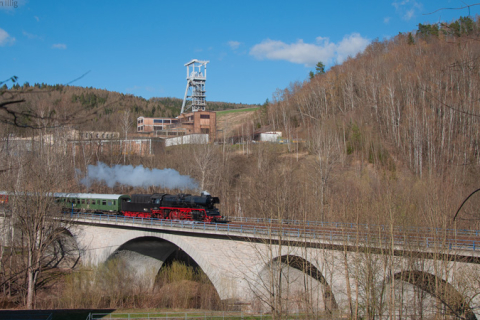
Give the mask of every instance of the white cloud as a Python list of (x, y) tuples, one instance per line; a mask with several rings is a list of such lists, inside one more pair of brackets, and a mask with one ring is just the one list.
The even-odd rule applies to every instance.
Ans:
[(142, 87), (135, 85), (132, 87), (131, 87), (124, 89), (128, 92), (131, 92), (141, 89)]
[(237, 41), (228, 41), (228, 43), (227, 43), (230, 47), (233, 50), (239, 49), (237, 48), (239, 47), (241, 43)]
[(396, 12), (405, 20), (410, 20), (416, 15), (417, 11), (421, 11), (423, 8), (422, 4), (418, 2), (415, 0), (407, 0), (399, 1), (395, 0), (392, 4), (395, 8)]
[(415, 10), (413, 9), (408, 10), (406, 13), (405, 13), (403, 17), (406, 20), (410, 20), (415, 14)]
[(35, 19), (38, 23), (40, 20), (38, 16), (34, 16)]
[(303, 64), (308, 67), (314, 66), (319, 60), (327, 64), (334, 61), (341, 63), (350, 56), (353, 56), (359, 52), (363, 51), (368, 44), (369, 40), (360, 36), (357, 32), (347, 36), (338, 44), (330, 43), (329, 38), (321, 37), (316, 37), (316, 43), (306, 43), (301, 39), (295, 43), (289, 44), (280, 41), (268, 39), (252, 47), (249, 54), (259, 59), (280, 60), (285, 60), (294, 63)]
[(390, 22), (391, 18), (392, 17), (385, 17), (383, 21), (386, 25), (387, 24)]
[(58, 43), (60, 44), (53, 44), (52, 47), (54, 49), (63, 49), (61, 50), (67, 49), (67, 48), (66, 44), (62, 44)]
[(10, 36), (6, 31), (0, 28), (0, 46), (13, 45), (16, 39), (15, 38)]
[(29, 39), (41, 39), (43, 38), (39, 36), (34, 34), (29, 33), (25, 31), (22, 32), (24, 36), (25, 36)]
[(336, 53), (337, 51), (337, 61), (340, 63), (347, 59), (349, 56), (354, 57), (358, 53), (363, 51), (367, 47), (370, 42), (369, 40), (362, 37), (357, 32), (352, 34), (344, 37), (340, 43), (337, 46)]

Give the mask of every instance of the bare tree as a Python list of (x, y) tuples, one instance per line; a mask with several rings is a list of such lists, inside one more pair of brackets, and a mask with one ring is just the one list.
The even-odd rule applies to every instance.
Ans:
[(15, 282), (17, 293), (25, 294), (26, 306), (30, 309), (35, 308), (35, 300), (36, 290), (43, 273), (51, 268), (56, 267), (68, 260), (72, 248), (64, 242), (68, 237), (65, 230), (69, 227), (69, 216), (61, 214), (60, 205), (54, 201), (53, 193), (62, 190), (73, 170), (69, 169), (69, 161), (65, 161), (63, 153), (59, 152), (53, 145), (45, 143), (45, 136), (40, 135), (43, 139), (31, 140), (20, 153), (12, 153), (10, 161), (17, 164), (14, 170), (10, 170), (6, 173), (5, 180), (2, 184), (2, 189), (11, 191), (8, 207), (10, 214), (12, 236), (9, 241), (9, 245), (17, 253), (10, 258), (17, 263), (9, 267), (9, 283)]
[(201, 144), (196, 146), (192, 146), (193, 150), (193, 160), (194, 160), (200, 175), (200, 186), (201, 190), (205, 190), (205, 188), (209, 186), (209, 183), (213, 176), (212, 174), (215, 170), (215, 164), (220, 157), (217, 153), (215, 145), (211, 144)]
[(122, 127), (124, 134), (124, 164), (126, 163), (127, 145), (128, 132), (130, 128), (131, 125), (130, 120), (130, 111), (131, 110), (128, 109), (124, 110), (122, 120)]

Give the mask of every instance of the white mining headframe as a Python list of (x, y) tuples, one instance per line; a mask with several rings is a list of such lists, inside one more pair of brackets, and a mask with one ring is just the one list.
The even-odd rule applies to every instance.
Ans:
[[(184, 98), (180, 114), (183, 114), (186, 109), (191, 109), (192, 112), (201, 111), (205, 111), (206, 103), (205, 91), (206, 73), (206, 66), (209, 61), (202, 61), (194, 59), (184, 65), (187, 67), (187, 86), (185, 92)], [(186, 104), (188, 97), (191, 101), (191, 104), (186, 108)], [(189, 89), (191, 89), (191, 93), (192, 94), (188, 95)]]

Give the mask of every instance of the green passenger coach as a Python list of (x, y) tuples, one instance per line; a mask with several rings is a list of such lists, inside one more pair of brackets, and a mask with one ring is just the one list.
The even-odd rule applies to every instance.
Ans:
[(130, 201), (130, 195), (114, 194), (100, 194), (78, 193), (55, 193), (54, 196), (57, 202), (62, 205), (62, 207), (68, 210), (87, 212), (120, 212), (121, 208), (121, 201)]

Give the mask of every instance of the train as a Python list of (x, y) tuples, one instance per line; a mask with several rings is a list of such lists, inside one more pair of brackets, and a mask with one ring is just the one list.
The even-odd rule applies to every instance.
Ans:
[[(164, 193), (144, 194), (134, 194), (130, 195), (122, 194), (102, 194), (80, 193), (55, 193), (49, 194), (62, 208), (63, 212), (103, 213), (114, 214), (131, 217), (152, 218), (160, 219), (183, 220), (212, 223), (217, 222), (225, 222), (218, 209), (214, 206), (220, 202), (218, 197), (212, 197), (208, 192), (204, 191), (200, 195), (182, 194), (173, 195)], [(0, 191), (0, 204), (8, 204), (9, 198), (14, 195), (5, 191)]]

